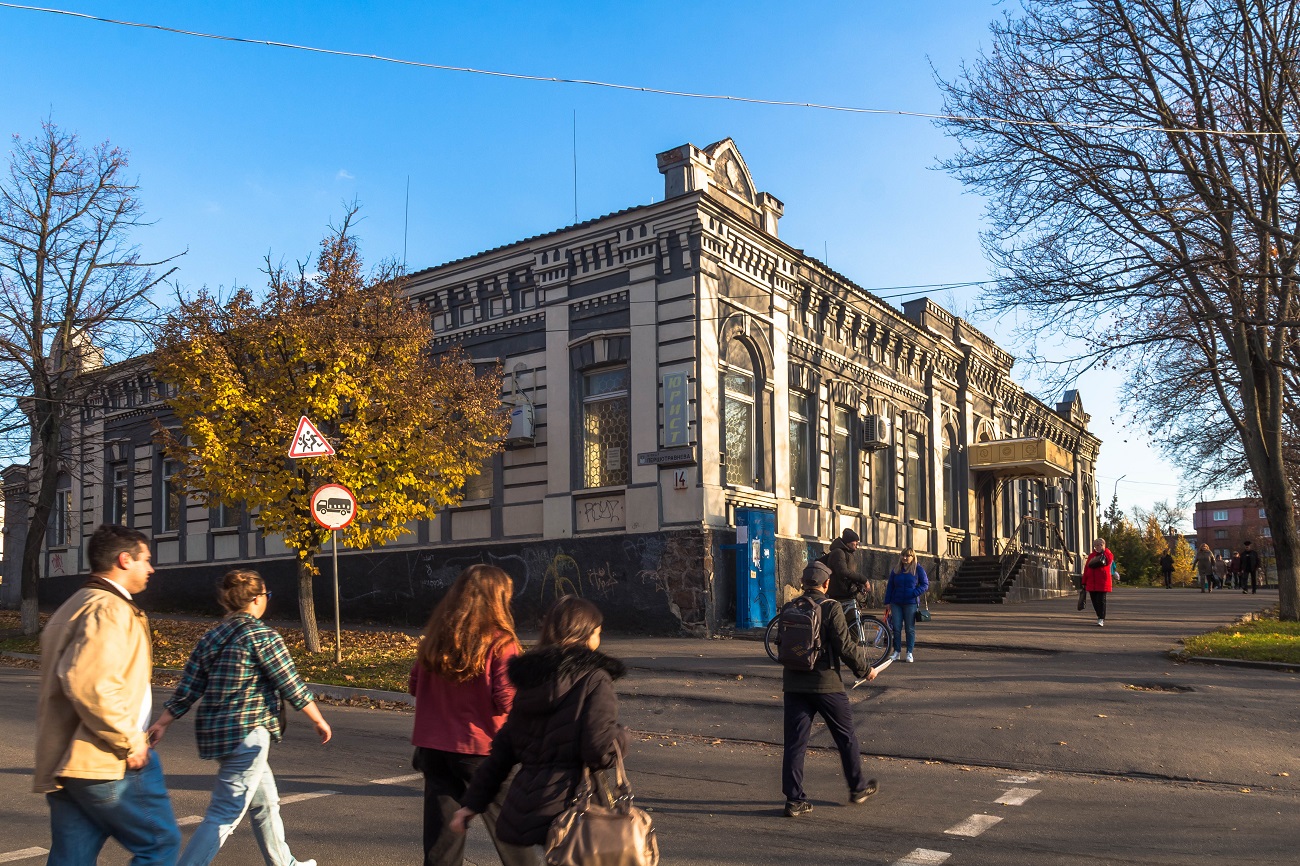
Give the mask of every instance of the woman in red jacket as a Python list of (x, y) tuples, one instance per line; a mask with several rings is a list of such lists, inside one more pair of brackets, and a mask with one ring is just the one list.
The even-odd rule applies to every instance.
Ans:
[[(416, 749), (412, 765), (424, 774), (424, 866), (462, 866), (466, 836), (447, 829), (474, 771), (489, 753), (492, 739), (504, 723), (512, 705), (515, 691), (507, 675), (507, 662), (520, 652), (510, 607), (513, 590), (512, 580), (500, 567), (476, 564), (463, 571), (428, 619), (407, 690), (417, 699), (412, 742)], [(500, 842), (495, 833), (499, 802), (491, 804), (484, 813), (485, 823), (504, 866), (522, 866), (536, 863), (534, 852)]]
[(1114, 559), (1113, 553), (1107, 548), (1104, 538), (1096, 538), (1093, 544), (1093, 549), (1087, 560), (1083, 575), (1083, 588), (1089, 592), (1094, 610), (1098, 618), (1097, 626), (1104, 626), (1107, 596), (1112, 591), (1112, 566)]

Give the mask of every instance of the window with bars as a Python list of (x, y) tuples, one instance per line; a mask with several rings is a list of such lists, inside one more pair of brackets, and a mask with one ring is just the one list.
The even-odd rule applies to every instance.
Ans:
[(74, 519), (72, 507), (72, 491), (68, 489), (61, 489), (56, 491), (55, 500), (50, 520), (50, 527), (49, 542), (51, 546), (70, 546), (72, 542), (72, 534), (74, 523)]
[(630, 437), (629, 386), (630, 378), (628, 367), (592, 371), (583, 376), (583, 458), (584, 486), (590, 488), (624, 485), (628, 484)]
[(943, 508), (944, 512), (943, 519), (945, 525), (950, 527), (960, 520), (960, 501), (961, 492), (957, 488), (957, 479), (954, 465), (952, 443), (953, 437), (950, 429), (944, 429), (942, 435)]
[(924, 436), (918, 433), (908, 433), (905, 440), (906, 448), (905, 488), (906, 512), (909, 519), (923, 521), (929, 519), (927, 488), (927, 474), (925, 464), (926, 449)]

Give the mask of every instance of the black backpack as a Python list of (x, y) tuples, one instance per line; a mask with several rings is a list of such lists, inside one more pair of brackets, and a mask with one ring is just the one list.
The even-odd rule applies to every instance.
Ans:
[(789, 670), (814, 671), (823, 651), (822, 636), (822, 607), (818, 602), (806, 595), (801, 595), (783, 606), (779, 615), (777, 660)]

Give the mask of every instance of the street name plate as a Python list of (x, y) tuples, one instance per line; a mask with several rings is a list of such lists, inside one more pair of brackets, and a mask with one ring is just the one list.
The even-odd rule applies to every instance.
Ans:
[(652, 452), (646, 452), (638, 454), (638, 465), (642, 466), (657, 465), (662, 466), (669, 465), (692, 464), (696, 462), (693, 447), (688, 447), (665, 449)]

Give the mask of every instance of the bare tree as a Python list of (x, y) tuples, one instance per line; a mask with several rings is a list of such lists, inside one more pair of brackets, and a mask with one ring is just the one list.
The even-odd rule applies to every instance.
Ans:
[(22, 555), (22, 626), (27, 635), (38, 632), (37, 578), (61, 466), (68, 452), (68, 422), (89, 394), (90, 377), (103, 360), (131, 355), (143, 342), (143, 325), (153, 321), (156, 310), (149, 297), (152, 290), (175, 269), (156, 276), (152, 269), (164, 262), (142, 262), (137, 248), (126, 242), (130, 230), (143, 224), (136, 186), (122, 177), (128, 163), (126, 153), (105, 143), (86, 151), (75, 136), (47, 121), (37, 136), (25, 142), (15, 137), (7, 178), (0, 181), (0, 380), (10, 384), (0, 402), (0, 446), (8, 458), (31, 456), (29, 527)]
[[(1074, 357), (1075, 368), (1105, 360), (1126, 364), (1131, 371), (1175, 369), (1198, 388), (1190, 397), (1158, 388), (1134, 395), (1143, 402), (1181, 400), (1198, 411), (1209, 405), (1234, 439), (1266, 508), (1277, 555), (1283, 619), (1297, 619), (1297, 537), (1285, 434), (1297, 364), (1293, 353), (1300, 319), (1296, 293), (1300, 240), (1300, 23), (1296, 0), (1023, 0), (1022, 11), (993, 23), (991, 47), (942, 86), (959, 150), (945, 166), (989, 200), (990, 225), (984, 246), (1000, 272), (992, 300), (1019, 309), (1034, 332), (1058, 342), (1063, 334), (1087, 346)], [(1148, 418), (1157, 437), (1179, 429), (1197, 435), (1179, 414)]]

